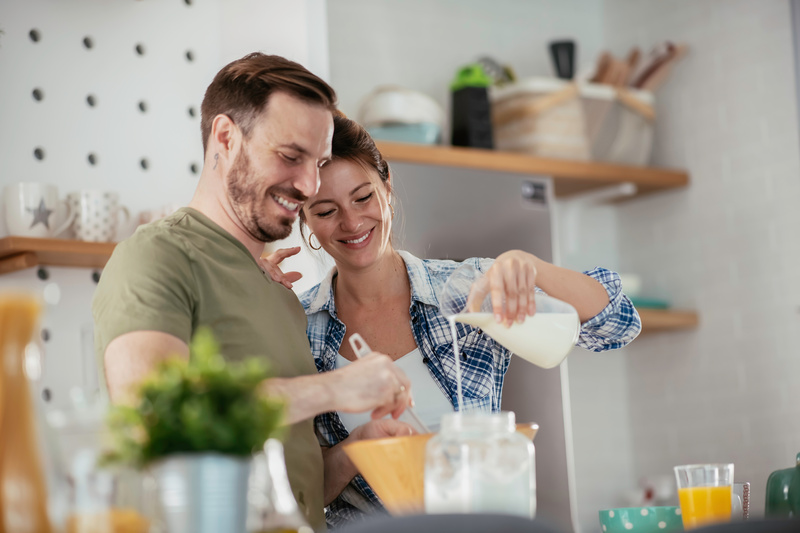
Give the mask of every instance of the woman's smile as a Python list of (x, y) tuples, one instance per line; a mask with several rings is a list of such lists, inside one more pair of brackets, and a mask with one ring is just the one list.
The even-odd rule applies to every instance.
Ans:
[(347, 248), (356, 249), (365, 247), (369, 242), (373, 233), (374, 228), (373, 228), (359, 235), (357, 235), (350, 239), (340, 239), (339, 242), (343, 243)]

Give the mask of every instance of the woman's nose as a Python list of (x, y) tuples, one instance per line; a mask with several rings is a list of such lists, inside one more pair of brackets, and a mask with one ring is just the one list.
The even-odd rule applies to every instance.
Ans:
[(360, 227), (362, 222), (360, 217), (354, 210), (348, 209), (343, 209), (340, 224), (343, 231), (352, 232), (356, 231)]

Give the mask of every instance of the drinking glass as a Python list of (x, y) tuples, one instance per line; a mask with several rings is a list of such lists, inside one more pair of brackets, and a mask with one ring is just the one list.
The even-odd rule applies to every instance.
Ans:
[(696, 464), (678, 466), (674, 467), (683, 522), (685, 529), (692, 529), (710, 524), (730, 521), (732, 509), (732, 489), (734, 470), (734, 464)]

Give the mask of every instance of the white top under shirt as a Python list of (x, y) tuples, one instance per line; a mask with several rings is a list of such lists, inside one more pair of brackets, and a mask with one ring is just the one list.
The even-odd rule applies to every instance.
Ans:
[[(421, 351), (417, 348), (411, 352), (397, 359), (394, 363), (406, 374), (410, 381), (412, 394), (415, 402), (414, 411), (426, 426), (434, 432), (439, 430), (442, 414), (454, 412), (452, 404), (439, 387), (422, 361)], [(358, 426), (371, 421), (371, 412), (367, 411), (363, 413), (348, 413), (338, 412), (339, 417), (349, 433)], [(352, 362), (337, 353), (335, 368), (342, 368)], [(400, 420), (406, 421), (406, 413), (400, 416)]]

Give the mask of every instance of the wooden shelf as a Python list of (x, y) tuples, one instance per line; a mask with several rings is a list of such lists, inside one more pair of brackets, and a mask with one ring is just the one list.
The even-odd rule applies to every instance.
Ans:
[(0, 274), (11, 272), (40, 265), (97, 268), (105, 266), (117, 243), (96, 243), (73, 240), (18, 237), (5, 237), (0, 240)]
[(636, 196), (688, 186), (689, 180), (687, 172), (680, 170), (620, 165), (616, 164), (534, 157), (524, 154), (472, 148), (425, 145), (380, 141), (376, 143), (385, 158), (390, 161), (419, 164), (446, 166), (547, 176), (553, 177), (556, 197), (565, 197), (599, 188), (628, 182), (637, 185)]
[(699, 323), (697, 312), (654, 309), (637, 308), (642, 324), (642, 334), (652, 333), (684, 329), (693, 329), (697, 327)]

